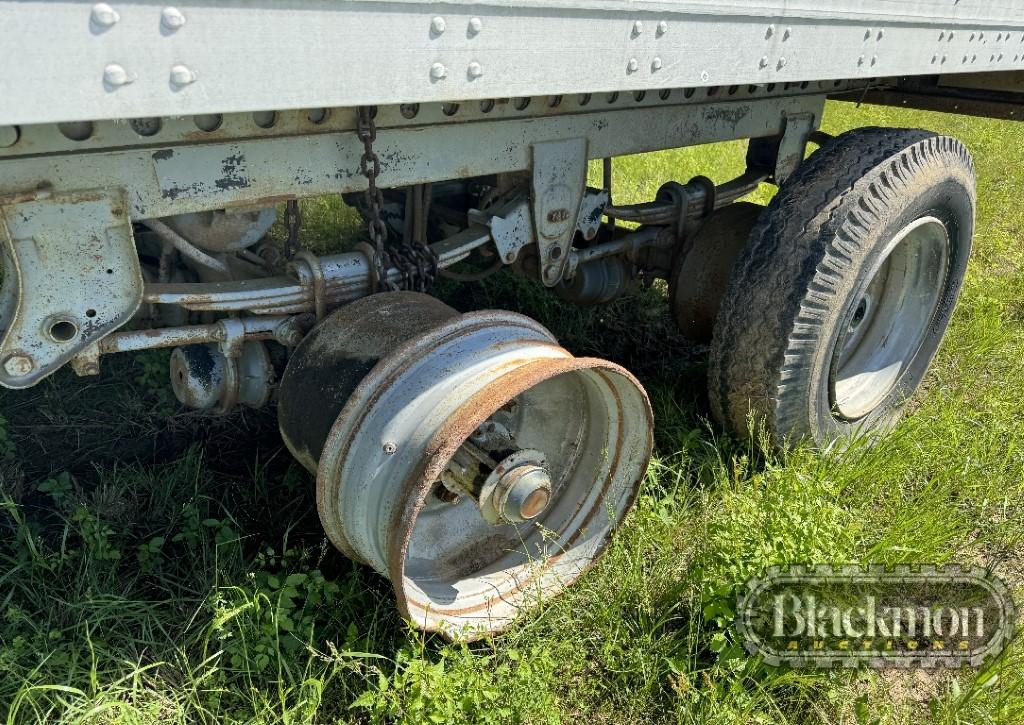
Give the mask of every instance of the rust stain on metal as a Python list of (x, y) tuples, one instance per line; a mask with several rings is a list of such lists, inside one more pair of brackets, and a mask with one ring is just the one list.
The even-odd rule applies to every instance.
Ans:
[[(427, 604), (406, 598), (402, 583), (404, 579), (404, 565), (415, 521), (423, 507), (434, 483), (455, 452), (480, 424), (497, 410), (522, 393), (544, 381), (565, 373), (589, 369), (599, 371), (603, 368), (624, 375), (641, 390), (638, 382), (625, 370), (610, 362), (592, 358), (570, 358), (537, 360), (506, 374), (468, 400), (433, 438), (423, 459), (406, 481), (391, 524), (391, 532), (403, 532), (401, 537), (393, 536), (389, 542), (388, 562), (389, 576), (394, 586), (400, 612), (407, 618), (412, 618), (411, 606), (428, 611)], [(529, 575), (503, 594), (517, 593), (530, 584), (561, 557), (556, 554), (532, 569)], [(588, 523), (599, 512), (603, 512), (603, 495), (617, 468), (620, 446), (616, 446), (617, 453), (599, 498), (587, 518)], [(489, 602), (462, 608), (443, 608), (444, 616), (461, 616), (478, 612), (491, 606)], [(650, 431), (653, 424), (653, 415), (645, 394), (644, 399), (649, 424), (646, 460), (650, 455), (653, 439)], [(621, 414), (621, 402), (615, 394), (620, 409), (618, 435), (620, 442), (624, 431), (624, 418)], [(476, 633), (481, 637), (502, 630), (493, 629)], [(584, 530), (581, 526), (569, 541), (575, 541)], [(635, 491), (628, 502), (627, 511), (635, 497)]]

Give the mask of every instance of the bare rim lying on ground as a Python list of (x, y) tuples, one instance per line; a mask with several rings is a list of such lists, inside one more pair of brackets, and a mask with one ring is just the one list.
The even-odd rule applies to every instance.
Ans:
[[(710, 394), (717, 418), (741, 437), (762, 423), (777, 443), (806, 436), (823, 445), (853, 432), (882, 430), (896, 419), (936, 351), (958, 295), (970, 249), (975, 207), (973, 163), (959, 141), (918, 131), (868, 129), (831, 139), (817, 131), (828, 96), (1014, 118), (1019, 113), (1024, 47), (1023, 2), (964, 7), (923, 0), (893, 11), (882, 0), (720, 5), (703, 0), (668, 5), (570, 2), (458, 4), (343, 2), (295, 11), (295, 4), (268, 0), (206, 7), (64, 2), (0, 2), (11, 40), (0, 53), (8, 68), (0, 117), (0, 205), (4, 274), (0, 297), (0, 385), (28, 388), (69, 363), (80, 376), (97, 374), (104, 354), (173, 346), (171, 380), (179, 401), (219, 413), (280, 399), (280, 428), (290, 448), (318, 477), (319, 513), (333, 543), (392, 579), (403, 613), (419, 626), (470, 638), (502, 629), (520, 612), (571, 582), (599, 554), (633, 499), (650, 455), (651, 415), (644, 391), (627, 371), (604, 361), (574, 358), (534, 322), (501, 312), (460, 315), (422, 295), (439, 275), (472, 282), (507, 268), (576, 303), (601, 305), (659, 278), (670, 280), (674, 316), (687, 333), (711, 341)], [(745, 173), (720, 186), (703, 177), (668, 183), (646, 204), (616, 205), (610, 183), (613, 156), (734, 139), (750, 139)], [(316, 255), (301, 246), (299, 198), (342, 193), (366, 218), (368, 240), (349, 253)], [(731, 205), (766, 181), (781, 191), (764, 210)], [(76, 63), (58, 63), (23, 46), (44, 36)], [(587, 187), (588, 161), (604, 160), (604, 188)], [(276, 39), (259, 54), (237, 53), (254, 36)], [(266, 236), (283, 203), (286, 240)], [(809, 141), (822, 147), (803, 163)]]

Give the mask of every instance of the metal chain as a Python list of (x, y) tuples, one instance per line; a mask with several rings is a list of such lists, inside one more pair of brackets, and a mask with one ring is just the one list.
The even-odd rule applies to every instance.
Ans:
[(438, 273), (437, 258), (433, 251), (428, 245), (418, 241), (403, 244), (391, 250), (391, 256), (402, 275), (401, 288), (425, 293), (435, 279)]
[(368, 233), (374, 252), (372, 263), (374, 267), (374, 277), (378, 282), (378, 292), (390, 288), (386, 275), (387, 264), (384, 245), (387, 238), (387, 227), (381, 216), (384, 203), (383, 194), (376, 184), (380, 171), (380, 160), (373, 148), (373, 143), (376, 139), (376, 130), (373, 118), (374, 108), (363, 106), (358, 109), (356, 133), (363, 144), (364, 150), (360, 162), (360, 173), (367, 178), (366, 203), (368, 214)]
[(302, 249), (299, 239), (299, 234), (302, 223), (302, 215), (298, 200), (291, 200), (286, 203), (284, 218), (284, 223), (287, 233), (285, 244), (285, 259), (291, 259)]

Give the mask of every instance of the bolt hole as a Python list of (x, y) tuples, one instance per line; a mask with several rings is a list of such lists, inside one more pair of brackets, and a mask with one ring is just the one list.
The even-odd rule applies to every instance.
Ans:
[(480, 110), (484, 113), (488, 113), (494, 109), (495, 103), (494, 99), (485, 99), (480, 101)]
[(610, 104), (614, 103), (618, 100), (619, 96), (619, 92), (612, 92), (606, 95), (606, 102)]
[(442, 106), (442, 111), (444, 115), (449, 116), (454, 116), (458, 112), (459, 108), (459, 104), (455, 103), (443, 103)]
[(739, 87), (736, 85), (731, 85), (733, 86), (729, 86), (727, 93), (731, 96), (736, 94), (738, 90)]
[(266, 129), (272, 128), (277, 122), (277, 111), (259, 111), (252, 114), (253, 121), (258, 127)]
[(861, 299), (854, 313), (851, 324), (851, 328), (857, 327), (864, 319), (867, 313), (868, 303), (866, 299)]
[(695, 89), (693, 88), (685, 88), (683, 92), (684, 97), (688, 99), (692, 97), (695, 93)]
[(107, 269), (106, 270), (106, 274), (112, 274), (114, 273), (113, 269), (109, 268)]
[(316, 108), (309, 111), (307, 115), (307, 118), (310, 123), (317, 125), (324, 123), (328, 118), (330, 114), (328, 109), (324, 108)]
[(766, 85), (766, 90), (769, 94), (770, 93), (774, 92), (776, 85), (775, 83), (770, 83)]
[(88, 121), (82, 121), (78, 122), (74, 122), (58, 123), (58, 130), (67, 138), (74, 141), (83, 141), (88, 139), (94, 134), (94, 126), (92, 122)]
[(561, 257), (562, 253), (562, 248), (556, 246), (551, 249), (550, 253), (550, 257), (557, 260)]
[(521, 111), (526, 109), (530, 104), (531, 99), (528, 97), (519, 97), (514, 100), (513, 104), (516, 109)]
[(641, 90), (633, 92), (634, 100), (638, 102), (643, 101), (646, 96), (646, 91)]
[(206, 132), (212, 132), (218, 130), (222, 124), (223, 118), (221, 114), (201, 114), (193, 117), (194, 125), (199, 129)]
[(592, 94), (586, 93), (579, 96), (579, 106), (585, 106), (589, 104), (592, 98)]
[(661, 89), (659, 92), (659, 98), (662, 100), (666, 100), (670, 97), (671, 93), (671, 89)]
[(562, 95), (555, 95), (550, 97), (547, 105), (551, 108), (555, 108), (561, 105), (563, 99)]
[(749, 85), (748, 84), (747, 89), (748, 94), (752, 94), (756, 93), (757, 89), (757, 85)]
[(400, 107), (400, 112), (403, 117), (410, 120), (416, 117), (419, 111), (419, 104), (402, 104)]
[(800, 83), (800, 89), (803, 90), (807, 89), (809, 87), (809, 83), (808, 81), (804, 81)]
[(716, 86), (707, 87), (706, 94), (709, 98), (718, 94), (719, 88)]
[(52, 324), (49, 329), (49, 336), (54, 340), (58, 342), (66, 342), (71, 340), (77, 335), (78, 329), (74, 323), (68, 320), (61, 320)]
[(160, 118), (154, 117), (148, 118), (140, 118), (132, 119), (128, 122), (131, 127), (139, 136), (148, 137), (156, 135), (162, 129), (162, 122)]
[(86, 310), (85, 314), (87, 318), (92, 318), (96, 317), (97, 313), (98, 312), (94, 309), (91, 308)]

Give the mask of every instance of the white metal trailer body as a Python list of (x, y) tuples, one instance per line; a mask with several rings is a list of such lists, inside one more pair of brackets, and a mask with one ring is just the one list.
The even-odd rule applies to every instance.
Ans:
[(174, 5), (133, 0), (109, 3), (5, 0), (0, 5), (5, 41), (1, 48), (0, 125), (328, 107), (343, 107), (663, 89), (1024, 70), (1024, 6), (1012, 0), (863, 0), (717, 2), (713, 0), (650, 2), (539, 0), (527, 2), (378, 2), (366, 0), (232, 0)]

